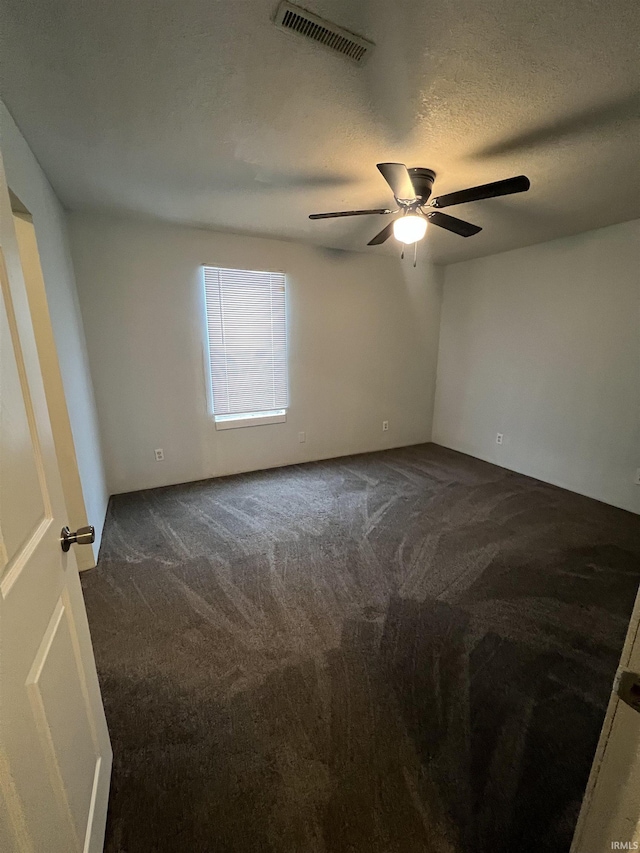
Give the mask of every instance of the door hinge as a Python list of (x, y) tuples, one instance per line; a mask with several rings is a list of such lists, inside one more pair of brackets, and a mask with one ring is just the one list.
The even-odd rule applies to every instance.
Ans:
[(634, 710), (640, 712), (640, 675), (630, 671), (622, 671), (619, 675), (617, 682), (616, 694), (625, 703)]

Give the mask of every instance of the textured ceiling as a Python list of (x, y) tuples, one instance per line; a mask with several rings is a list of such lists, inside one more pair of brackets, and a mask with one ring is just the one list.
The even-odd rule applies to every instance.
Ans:
[[(436, 194), (525, 172), (533, 187), (528, 194), (478, 202), (448, 210), (485, 228), (467, 240), (431, 226), (424, 245), (434, 261), (447, 262), (484, 255), (640, 216), (639, 122), (640, 112), (640, 8), (636, 0), (309, 0), (302, 6), (374, 41), (378, 47), (364, 67), (272, 26), (277, 0), (1, 0), (1, 94), (65, 205), (72, 209), (105, 208), (181, 222), (306, 241), (330, 247), (360, 249), (388, 220), (379, 216), (311, 222), (309, 212), (390, 205), (393, 201), (374, 165), (381, 160), (395, 160), (436, 170)], [(398, 250), (392, 241), (376, 251)]]

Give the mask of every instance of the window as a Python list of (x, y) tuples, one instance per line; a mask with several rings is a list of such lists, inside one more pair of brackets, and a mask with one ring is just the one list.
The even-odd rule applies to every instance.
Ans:
[(284, 421), (288, 404), (288, 384), (286, 350), (285, 275), (281, 273), (228, 269), (204, 266), (204, 278), (212, 407), (217, 429), (223, 429)]

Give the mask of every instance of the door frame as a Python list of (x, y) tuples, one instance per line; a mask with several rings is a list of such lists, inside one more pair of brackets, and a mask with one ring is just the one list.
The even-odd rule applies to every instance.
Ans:
[[(37, 232), (31, 213), (14, 192), (9, 187), (9, 195), (14, 224), (42, 377), (65, 501), (67, 508), (69, 526), (75, 530), (93, 522), (88, 519), (65, 392), (50, 315), (44, 278), (37, 241)], [(76, 560), (80, 572), (95, 567), (96, 561), (92, 548), (77, 549)]]
[[(617, 694), (618, 682), (622, 673), (630, 669), (640, 670), (640, 592), (639, 588), (629, 623), (619, 665), (615, 676), (607, 709), (572, 842), (570, 853), (595, 853), (592, 836), (595, 826), (598, 830), (609, 832), (610, 843), (617, 842), (635, 843), (619, 835), (630, 828), (630, 824), (621, 830), (620, 822), (624, 817), (607, 808), (607, 801), (612, 805), (616, 802), (617, 796), (628, 784), (628, 774), (616, 772), (617, 791), (598, 789), (598, 783), (609, 754), (614, 725), (622, 714), (638, 714), (626, 706)], [(628, 749), (629, 768), (636, 775), (640, 773), (640, 715), (638, 715), (638, 742), (635, 750)], [(639, 800), (635, 831), (640, 837), (640, 795)], [(604, 827), (602, 814), (606, 814), (610, 826)], [(637, 847), (625, 848), (640, 850), (640, 841)]]

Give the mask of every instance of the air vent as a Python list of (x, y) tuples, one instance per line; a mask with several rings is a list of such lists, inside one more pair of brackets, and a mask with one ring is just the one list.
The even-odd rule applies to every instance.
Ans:
[(362, 64), (375, 45), (361, 37), (347, 31), (289, 2), (282, 2), (277, 10), (275, 21), (277, 27), (288, 32), (293, 32), (310, 39), (335, 52), (342, 54), (357, 63)]

